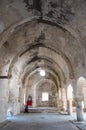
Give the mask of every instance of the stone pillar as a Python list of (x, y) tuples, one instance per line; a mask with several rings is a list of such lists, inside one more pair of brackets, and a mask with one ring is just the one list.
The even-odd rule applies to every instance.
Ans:
[(77, 117), (77, 121), (83, 121), (84, 120), (82, 107), (82, 101), (81, 103), (80, 101), (76, 103), (76, 107)]
[(7, 113), (8, 101), (8, 79), (0, 79), (0, 122), (4, 121), (5, 120), (6, 120)]
[(62, 105), (63, 111), (66, 111), (67, 109), (67, 103), (66, 96), (66, 92), (65, 88), (62, 88)]
[(67, 102), (67, 110), (69, 115), (73, 114), (72, 113), (72, 99), (68, 99)]
[(86, 112), (86, 85), (84, 85), (82, 89), (82, 90), (84, 97), (84, 103), (83, 101), (84, 105), (83, 103), (84, 107), (84, 111)]
[(37, 84), (35, 84), (32, 88), (32, 98), (33, 96), (32, 102), (32, 106), (35, 107), (37, 106), (36, 100), (37, 96), (36, 97), (37, 92), (36, 87)]
[(63, 105), (63, 101), (60, 99), (58, 99), (57, 102), (57, 107), (58, 111), (59, 111), (63, 110), (63, 106), (61, 105)]
[(19, 94), (19, 88), (17, 87), (10, 89), (9, 94), (9, 105), (10, 111), (8, 112), (13, 113), (10, 115), (15, 115), (20, 113), (20, 107)]
[(58, 111), (61, 111), (62, 109), (62, 103), (63, 105), (62, 101), (62, 97), (61, 90), (60, 88), (57, 95), (57, 107)]
[(77, 121), (83, 121), (84, 120), (83, 111), (82, 104), (83, 98), (83, 94), (82, 96), (78, 96), (75, 98), (76, 104), (76, 111), (77, 117)]
[(20, 88), (19, 91), (19, 95), (20, 107), (20, 112), (24, 112), (24, 108), (26, 104), (26, 98), (25, 100), (26, 96), (26, 88)]

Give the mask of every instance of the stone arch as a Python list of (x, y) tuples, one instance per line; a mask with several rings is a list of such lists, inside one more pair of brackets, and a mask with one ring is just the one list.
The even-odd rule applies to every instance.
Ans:
[[(70, 83), (67, 88), (67, 102), (68, 110), (68, 114), (72, 114), (73, 110), (74, 99), (73, 94), (73, 87)], [(75, 108), (74, 107), (74, 109), (75, 109)]]
[[(41, 107), (39, 106), (44, 107), (42, 106), (52, 107), (52, 105), (55, 107), (58, 105), (56, 105), (57, 103), (57, 89), (56, 85), (52, 80), (48, 79), (43, 79), (37, 82), (37, 83), (32, 86), (33, 90), (33, 94), (34, 94), (33, 96), (34, 102), (33, 106), (38, 106)], [(46, 101), (45, 104), (43, 104), (42, 99), (42, 93), (44, 87), (44, 90), (46, 93), (47, 91), (49, 95), (49, 101), (47, 102), (48, 104), (46, 104)], [(50, 88), (50, 85), (51, 87), (51, 91), (50, 89), (51, 92), (48, 92), (48, 89)], [(49, 86), (49, 87), (44, 86), (42, 85), (44, 84)], [(54, 89), (53, 87), (54, 91), (53, 92), (52, 87), (51, 85), (52, 85), (53, 85)], [(52, 102), (52, 101), (56, 104), (49, 104)], [(54, 100), (55, 98), (55, 101), (51, 99), (51, 96)], [(38, 90), (41, 88), (42, 88), (42, 90)], [(37, 92), (40, 94), (36, 94)], [(56, 94), (56, 95), (52, 95), (52, 94)], [(37, 102), (38, 100), (38, 104)], [(37, 95), (39, 96), (36, 96)]]
[(82, 89), (85, 82), (86, 81), (84, 77), (79, 77), (77, 81), (77, 92), (78, 94), (82, 93)]
[(77, 95), (81, 98), (82, 102), (82, 106), (84, 109), (85, 112), (86, 110), (86, 79), (83, 77), (79, 77), (78, 81), (77, 82)]
[(50, 24), (50, 25), (58, 27), (65, 31), (69, 32), (76, 40), (77, 38), (77, 40), (79, 43), (80, 48), (81, 46), (79, 37), (76, 32), (73, 32), (75, 31), (61, 24), (57, 23), (52, 20), (47, 19), (49, 20), (46, 19), (48, 18), (40, 19), (40, 16), (32, 16), (34, 17), (30, 17), (25, 19), (21, 21), (16, 22), (18, 23), (12, 24), (9, 28), (8, 26), (7, 30), (3, 31), (0, 38), (0, 46), (1, 44), (0, 48), (3, 44), (4, 43), (8, 40), (8, 39), (15, 31), (16, 29), (17, 31), (18, 27), (23, 26), (28, 23), (30, 23), (34, 21), (38, 22), (37, 21), (39, 22), (37, 23), (43, 23)]
[(73, 99), (73, 88), (71, 84), (69, 84), (67, 88), (67, 98), (69, 99)]
[(76, 88), (76, 95), (75, 96), (76, 108), (77, 120), (79, 121), (83, 121), (84, 120), (83, 111), (83, 104), (82, 104), (84, 100), (83, 87), (85, 80), (85, 78), (81, 76), (81, 77), (78, 78)]

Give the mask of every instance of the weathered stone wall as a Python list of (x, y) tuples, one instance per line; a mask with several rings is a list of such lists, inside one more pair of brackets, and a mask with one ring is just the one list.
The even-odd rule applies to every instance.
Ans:
[[(44, 83), (39, 86), (37, 86), (36, 92), (37, 94), (36, 99), (36, 103), (38, 107), (57, 107), (57, 91), (55, 86), (53, 86), (53, 84), (48, 83)], [(43, 92), (48, 93), (49, 98), (48, 101), (42, 101), (42, 94), (45, 93)]]

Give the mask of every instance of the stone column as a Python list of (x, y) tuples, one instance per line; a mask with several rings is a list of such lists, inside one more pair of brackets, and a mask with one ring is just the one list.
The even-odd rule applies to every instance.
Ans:
[(7, 113), (8, 103), (8, 79), (0, 79), (0, 122), (4, 121), (5, 120), (6, 120)]
[(83, 94), (82, 96), (78, 96), (75, 98), (76, 104), (76, 111), (77, 117), (77, 121), (83, 121), (84, 120), (83, 111), (82, 104), (83, 98)]
[(20, 112), (23, 112), (24, 110), (24, 105), (26, 104), (25, 99), (26, 90), (25, 92), (26, 88), (20, 88), (19, 91), (19, 95), (20, 107)]
[(84, 85), (82, 89), (82, 90), (84, 97), (84, 110), (86, 113), (86, 85)]
[(64, 108), (62, 106), (63, 102), (62, 104), (63, 100), (62, 102), (62, 96), (61, 89), (59, 89), (59, 91), (57, 95), (58, 99), (57, 97), (57, 105), (58, 111), (60, 111)]
[(62, 88), (62, 105), (63, 111), (66, 111), (67, 109), (67, 100), (65, 99), (67, 99), (66, 95), (66, 91), (65, 88)]
[(68, 99), (67, 102), (67, 110), (69, 115), (73, 114), (72, 113), (72, 99)]
[(33, 91), (32, 95), (33, 93), (33, 107), (36, 107), (36, 90), (34, 86), (32, 90)]
[(19, 94), (19, 88), (17, 87), (14, 88), (14, 86), (11, 90), (10, 88), (9, 95), (9, 106), (11, 115), (15, 115), (20, 113), (20, 107)]

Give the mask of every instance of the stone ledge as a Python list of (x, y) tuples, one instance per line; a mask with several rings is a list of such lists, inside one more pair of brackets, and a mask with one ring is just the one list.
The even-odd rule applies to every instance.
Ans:
[(8, 124), (12, 122), (7, 120), (1, 123), (0, 124), (0, 128), (4, 128), (3, 127), (8, 125)]
[(47, 112), (50, 113), (48, 112), (53, 113), (57, 112), (57, 108), (51, 107), (30, 107), (29, 109), (28, 107), (28, 112), (31, 113), (38, 113)]
[(81, 122), (75, 121), (71, 121), (75, 126), (81, 130), (86, 130), (86, 121), (79, 121)]

